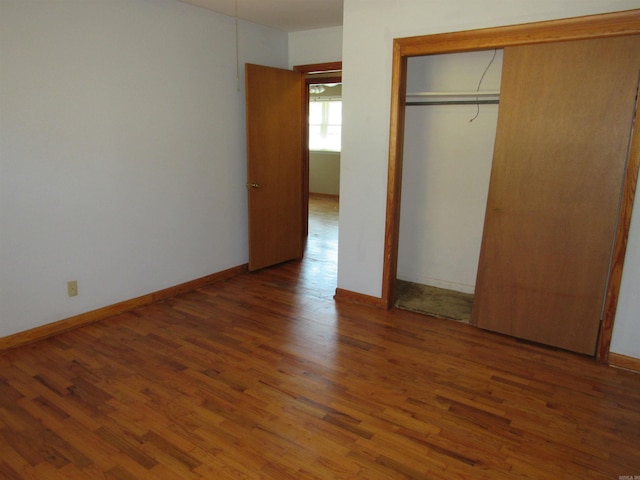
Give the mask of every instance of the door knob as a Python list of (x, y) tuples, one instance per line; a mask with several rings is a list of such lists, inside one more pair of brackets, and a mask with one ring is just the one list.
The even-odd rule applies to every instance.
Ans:
[(259, 188), (260, 186), (259, 184), (255, 183), (252, 182), (252, 183), (247, 182), (246, 187), (249, 188)]

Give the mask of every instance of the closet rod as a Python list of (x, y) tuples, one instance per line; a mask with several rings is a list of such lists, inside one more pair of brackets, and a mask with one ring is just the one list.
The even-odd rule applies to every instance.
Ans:
[(417, 97), (421, 98), (438, 97), (499, 97), (500, 93), (499, 91), (470, 91), (448, 92), (443, 92), (431, 91), (429, 92), (419, 92), (407, 93), (406, 97)]
[(495, 104), (499, 104), (499, 100), (495, 99), (491, 100), (479, 100), (443, 100), (421, 101), (409, 101), (405, 102), (405, 106), (418, 106), (441, 105), (476, 105)]
[(500, 91), (466, 91), (464, 92), (421, 92), (407, 93), (407, 98), (406, 105), (468, 105), (491, 104), (499, 104)]

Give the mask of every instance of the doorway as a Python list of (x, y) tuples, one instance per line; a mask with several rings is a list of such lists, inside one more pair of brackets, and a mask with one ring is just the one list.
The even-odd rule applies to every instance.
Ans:
[(307, 120), (304, 161), (304, 201), (306, 233), (305, 251), (303, 260), (308, 265), (304, 270), (317, 281), (318, 293), (324, 296), (332, 297), (337, 283), (337, 254), (339, 209), (341, 130), (342, 62), (327, 63), (295, 66), (293, 70), (304, 73), (306, 86), (305, 110), (304, 115)]
[(309, 84), (341, 81), (341, 62), (327, 64), (300, 66), (290, 70), (252, 64), (245, 64), (246, 91), (248, 216), (249, 222), (249, 270), (254, 271), (290, 260), (303, 258), (305, 245), (308, 234), (309, 206), (309, 131), (308, 127), (309, 105)]
[(334, 81), (323, 80), (322, 83), (312, 83), (307, 85), (309, 97), (308, 134), (309, 164), (308, 233), (305, 257), (314, 262), (312, 270), (326, 284), (331, 283), (334, 291), (337, 284), (337, 256), (340, 176), (342, 114), (342, 84)]

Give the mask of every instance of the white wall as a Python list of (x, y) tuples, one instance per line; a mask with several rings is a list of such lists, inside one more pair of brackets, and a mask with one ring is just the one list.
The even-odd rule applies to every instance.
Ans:
[(638, 295), (638, 287), (640, 283), (640, 194), (637, 190), (634, 205), (634, 209), (626, 254), (621, 287), (618, 303), (610, 351), (627, 356), (640, 359), (640, 295)]
[(333, 62), (342, 60), (342, 27), (325, 28), (289, 33), (289, 67), (300, 65)]
[[(246, 263), (247, 255), (246, 180), (243, 77), (237, 80), (234, 19), (172, 0), (112, 0), (99, 2), (16, 0), (0, 1), (0, 337), (22, 331)], [(286, 33), (240, 22), (240, 60), (286, 67), (288, 60)], [(68, 299), (65, 283), (78, 279), (79, 296)]]
[[(390, 2), (386, 0), (345, 0), (343, 34), (343, 136), (341, 166), (341, 202), (338, 281), (339, 288), (377, 297), (381, 296), (384, 238), (390, 107), (392, 48), (394, 38), (473, 29), (640, 8), (640, 0), (540, 0), (533, 2), (526, 0), (461, 0), (454, 2), (447, 0)], [(640, 346), (640, 329), (637, 319), (632, 319), (635, 343)], [(637, 241), (630, 249), (638, 249)], [(636, 285), (640, 279), (636, 276), (634, 280)]]
[[(470, 293), (474, 292), (482, 235), (497, 121), (498, 105), (420, 105), (406, 107), (403, 173), (397, 279)], [(417, 57), (408, 60), (407, 92), (474, 92), (482, 78), (481, 91), (500, 91), (502, 50)]]
[(340, 177), (340, 152), (318, 151), (309, 151), (309, 191), (312, 193), (317, 193), (333, 195), (339, 195)]

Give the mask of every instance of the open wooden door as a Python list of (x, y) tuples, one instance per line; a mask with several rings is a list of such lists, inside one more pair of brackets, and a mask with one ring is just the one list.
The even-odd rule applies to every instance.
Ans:
[(305, 85), (303, 73), (269, 67), (247, 64), (245, 69), (246, 77), (247, 174), (249, 234), (249, 270), (253, 271), (289, 260), (303, 257), (304, 240), (303, 207), (303, 143), (305, 123), (303, 118)]
[(634, 117), (640, 67), (640, 37), (628, 36), (505, 48), (500, 110), (472, 321), (479, 327), (590, 355), (594, 355), (601, 320)]

